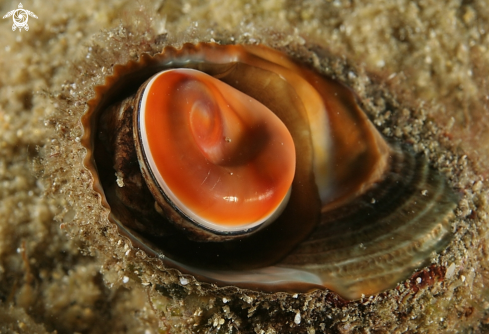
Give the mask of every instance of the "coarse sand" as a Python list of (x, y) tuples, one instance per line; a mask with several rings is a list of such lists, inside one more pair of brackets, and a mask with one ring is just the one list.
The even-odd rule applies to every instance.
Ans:
[[(487, 242), (488, 227), (486, 174), (489, 169), (488, 91), (489, 57), (489, 5), (486, 1), (386, 0), (358, 1), (226, 0), (54, 1), (29, 0), (21, 4), (39, 18), (28, 17), (29, 31), (12, 31), (12, 16), (0, 22), (0, 333), (305, 333), (483, 333), (489, 331), (489, 308)], [(113, 65), (135, 59), (143, 52), (155, 53), (167, 45), (211, 40), (242, 43), (264, 43), (283, 50), (354, 88), (371, 119), (385, 136), (411, 145), (415, 151), (426, 155), (434, 167), (444, 173), (461, 198), (452, 223), (455, 236), (447, 250), (431, 258), (432, 264), (395, 289), (348, 304), (323, 292), (266, 295), (251, 291), (205, 288), (191, 278), (167, 271), (132, 247), (111, 227), (95, 193), (90, 187), (91, 177), (81, 164), (86, 150), (79, 144), (82, 131), (80, 120), (95, 86), (111, 73)], [(18, 8), (18, 1), (0, 1), (1, 15)]]

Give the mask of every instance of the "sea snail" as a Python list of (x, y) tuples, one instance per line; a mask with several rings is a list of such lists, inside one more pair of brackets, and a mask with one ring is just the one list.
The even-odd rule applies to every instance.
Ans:
[(213, 43), (200, 43), (196, 45), (186, 44), (180, 48), (166, 47), (161, 54), (153, 56), (143, 54), (139, 60), (116, 66), (104, 85), (96, 87), (96, 97), (89, 101), (89, 109), (82, 119), (84, 134), (82, 141), (88, 152), (84, 162), (94, 178), (94, 188), (101, 196), (103, 204), (110, 209), (110, 219), (132, 243), (152, 256), (161, 258), (165, 265), (208, 282), (267, 291), (305, 291), (328, 288), (348, 299), (354, 299), (393, 287), (427, 262), (431, 252), (444, 250), (451, 238), (449, 223), (458, 198), (442, 175), (430, 167), (425, 158), (396, 143), (388, 143), (373, 125), (361, 108), (354, 93), (340, 83), (317, 73), (276, 50), (260, 45), (220, 45)]

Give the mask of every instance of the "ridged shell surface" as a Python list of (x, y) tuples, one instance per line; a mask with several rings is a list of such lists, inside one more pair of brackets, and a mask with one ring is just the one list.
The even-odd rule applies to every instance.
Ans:
[[(269, 291), (305, 291), (329, 288), (348, 300), (390, 289), (427, 263), (431, 254), (443, 250), (451, 239), (450, 218), (458, 198), (442, 175), (431, 168), (424, 157), (412, 153), (409, 148), (397, 143), (388, 143), (368, 119), (352, 91), (338, 82), (319, 74), (282, 53), (264, 46), (201, 44), (187, 44), (179, 49), (168, 47), (160, 54), (153, 56), (143, 55), (139, 60), (114, 67), (114, 74), (106, 79), (106, 85), (97, 87), (97, 97), (89, 102), (89, 109), (83, 119), (85, 133), (82, 141), (88, 152), (84, 163), (94, 177), (94, 189), (101, 195), (103, 204), (110, 209), (110, 218), (134, 244), (152, 256), (161, 258), (165, 265), (210, 283)], [(160, 72), (180, 68), (197, 70), (233, 88), (270, 111), (289, 133), (294, 146), (295, 164), (287, 205), (265, 227), (237, 235), (216, 231), (201, 224), (164, 191), (140, 150), (137, 117), (147, 82)], [(255, 138), (262, 138), (263, 132), (254, 132), (252, 136), (239, 141), (244, 146), (235, 148), (233, 152), (247, 152), (256, 148)], [(202, 148), (203, 143), (191, 136), (190, 145)], [(229, 136), (217, 136), (217, 141), (224, 143), (236, 133)], [(205, 163), (213, 163), (213, 157), (205, 156)], [(168, 157), (167, 163), (171, 165), (176, 157)], [(203, 126), (199, 125), (194, 132), (200, 134)], [(197, 98), (189, 110), (200, 104)]]

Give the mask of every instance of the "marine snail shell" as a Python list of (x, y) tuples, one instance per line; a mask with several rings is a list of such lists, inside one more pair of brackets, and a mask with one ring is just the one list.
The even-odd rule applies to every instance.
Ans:
[(441, 174), (430, 168), (424, 157), (415, 155), (398, 144), (388, 144), (375, 128), (360, 107), (353, 92), (338, 82), (318, 74), (278, 51), (262, 46), (200, 43), (196, 45), (186, 44), (180, 49), (169, 47), (154, 57), (143, 54), (139, 60), (116, 66), (104, 85), (96, 88), (97, 96), (89, 102), (89, 109), (82, 119), (85, 132), (82, 141), (87, 150), (85, 165), (94, 176), (94, 189), (101, 195), (103, 204), (110, 209), (110, 218), (135, 246), (162, 260), (166, 265), (209, 282), (270, 291), (305, 291), (328, 288), (349, 299), (376, 293), (394, 286), (426, 262), (432, 252), (442, 250), (451, 239), (449, 222), (457, 197)]

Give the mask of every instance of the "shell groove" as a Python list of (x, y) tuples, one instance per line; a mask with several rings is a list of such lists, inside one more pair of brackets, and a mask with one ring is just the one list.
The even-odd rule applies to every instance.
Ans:
[[(457, 197), (441, 174), (431, 168), (426, 159), (397, 144), (388, 144), (375, 128), (361, 109), (352, 91), (334, 80), (322, 76), (295, 62), (282, 53), (263, 46), (217, 45), (210, 42), (194, 45), (186, 44), (180, 49), (168, 47), (160, 54), (153, 57), (144, 54), (140, 60), (114, 67), (114, 76), (106, 78), (106, 84), (96, 89), (97, 97), (89, 102), (89, 110), (82, 119), (85, 131), (82, 141), (88, 152), (84, 163), (94, 177), (94, 189), (101, 195), (103, 204), (110, 209), (110, 218), (135, 246), (162, 260), (165, 265), (195, 276), (202, 281), (268, 291), (305, 291), (328, 288), (349, 299), (379, 292), (394, 286), (428, 261), (429, 255), (446, 247), (451, 238), (449, 222)], [(134, 96), (142, 84), (157, 73), (172, 68), (191, 68), (207, 73), (255, 99), (274, 112), (285, 125), (293, 138), (296, 154), (296, 169), (288, 204), (277, 220), (259, 231), (240, 237), (225, 237), (191, 224), (181, 209), (165, 196), (155, 204), (155, 194), (160, 193), (134, 144), (134, 112), (138, 107)], [(115, 174), (124, 180), (124, 187), (119, 187), (115, 181)]]
[(351, 202), (338, 208), (322, 212), (320, 222), (309, 238), (301, 244), (281, 262), (286, 266), (305, 269), (320, 276), (324, 284), (344, 296), (351, 298), (357, 298), (363, 294), (368, 295), (384, 290), (398, 282), (400, 277), (408, 277), (413, 269), (423, 266), (433, 251), (441, 251), (446, 247), (451, 239), (449, 220), (451, 215), (440, 215), (441, 212), (448, 213), (452, 211), (457, 197), (448, 187), (444, 178), (430, 167), (424, 156), (416, 156), (396, 145), (392, 156), (391, 167), (383, 180), (375, 185), (364, 194)]

